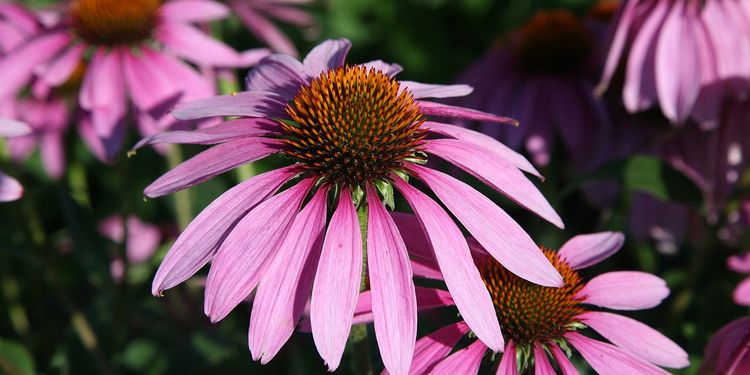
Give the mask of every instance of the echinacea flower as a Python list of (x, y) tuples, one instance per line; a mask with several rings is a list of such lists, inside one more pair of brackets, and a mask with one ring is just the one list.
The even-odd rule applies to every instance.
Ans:
[[(560, 286), (562, 279), (524, 230), (492, 201), (463, 182), (422, 165), (430, 154), (452, 163), (553, 224), (563, 227), (558, 215), (522, 171), (538, 174), (525, 158), (492, 139), (470, 130), (435, 121), (434, 117), (475, 119), (504, 123), (508, 119), (468, 109), (431, 102), (423, 98), (461, 96), (472, 90), (466, 85), (432, 85), (394, 79), (401, 66), (380, 61), (354, 65), (344, 64), (351, 42), (343, 39), (323, 41), (300, 62), (288, 55), (273, 55), (263, 60), (247, 77), (247, 91), (178, 105), (173, 113), (181, 120), (215, 116), (241, 116), (206, 130), (161, 133), (139, 143), (194, 143), (215, 145), (167, 172), (144, 190), (147, 197), (159, 197), (200, 183), (239, 165), (278, 153), (293, 164), (267, 172), (242, 183), (223, 194), (198, 215), (175, 242), (156, 273), (152, 290), (155, 296), (185, 280), (211, 261), (206, 287), (205, 312), (214, 322), (222, 319), (257, 287), (250, 323), (249, 344), (254, 359), (268, 363), (292, 333), (311, 292), (311, 328), (317, 348), (331, 370), (338, 367), (347, 337), (361, 280), (363, 240), (357, 210), (367, 208), (366, 244), (368, 277), (373, 293), (376, 337), (386, 366), (394, 373), (405, 373), (409, 368), (416, 331), (416, 302), (411, 268), (403, 240), (380, 198), (390, 201), (398, 189), (417, 214), (429, 238), (446, 282), (469, 326), (495, 350), (501, 349), (500, 331), (491, 301), (459, 228), (443, 207), (407, 182), (406, 175), (424, 182), (456, 217), (508, 269), (533, 282), (550, 286)], [(328, 199), (337, 203), (329, 223), (326, 214)], [(281, 186), (291, 186), (277, 194)]]
[[(550, 358), (564, 374), (579, 374), (569, 359), (573, 347), (596, 372), (603, 375), (628, 374), (667, 374), (657, 366), (681, 369), (689, 364), (686, 352), (659, 332), (632, 318), (591, 308), (595, 306), (609, 309), (631, 311), (656, 307), (670, 292), (663, 280), (648, 273), (633, 271), (606, 272), (585, 282), (579, 271), (599, 263), (619, 250), (624, 240), (623, 234), (615, 232), (602, 232), (573, 237), (558, 251), (542, 248), (545, 255), (563, 277), (564, 285), (559, 288), (551, 288), (531, 283), (509, 272), (504, 266), (493, 259), (476, 243), (472, 248), (482, 278), (490, 292), (503, 332), (505, 350), (497, 365), (497, 374), (510, 375), (531, 372), (540, 375), (555, 374)], [(463, 340), (471, 330), (463, 320), (444, 327), (421, 338), (416, 343), (411, 374), (476, 374), (488, 348), (483, 338)], [(414, 264), (421, 272), (417, 276), (440, 280), (442, 275), (434, 265), (427, 238), (418, 231), (408, 229), (417, 225), (412, 215), (394, 214), (395, 222), (405, 235)], [(455, 305), (452, 293), (427, 287), (417, 289), (418, 309), (423, 310)], [(355, 323), (372, 321), (371, 291), (360, 294)], [(607, 343), (583, 335), (589, 328), (611, 342)], [(458, 342), (466, 342), (468, 346), (457, 348)]]
[(110, 271), (114, 280), (121, 281), (124, 273), (125, 261), (129, 265), (136, 265), (148, 262), (158, 248), (161, 238), (161, 231), (157, 226), (150, 224), (144, 222), (134, 215), (129, 215), (124, 223), (122, 215), (111, 215), (100, 222), (98, 226), (98, 230), (102, 235), (116, 243), (120, 244), (125, 241), (125, 259), (118, 258), (113, 260), (110, 265)]
[(177, 101), (208, 97), (215, 94), (213, 84), (198, 72), (195, 66), (218, 67), (249, 66), (269, 53), (265, 48), (240, 53), (206, 34), (193, 24), (222, 19), (230, 13), (228, 7), (210, 0), (72, 0), (57, 8), (46, 11), (43, 17), (18, 5), (10, 4), (3, 6), (13, 12), (4, 12), (0, 23), (7, 26), (20, 23), (31, 24), (34, 33), (0, 58), (0, 102), (12, 100), (27, 86), (36, 98), (46, 97), (51, 89), (64, 85), (77, 70), (83, 67), (85, 72), (77, 94), (79, 107), (84, 113), (80, 127), (95, 154), (102, 160), (112, 160), (119, 151), (128, 115), (132, 113), (142, 134), (150, 135), (173, 125), (174, 120), (166, 116), (167, 109)]
[[(17, 200), (23, 195), (23, 187), (17, 180), (1, 172), (0, 173), (0, 202), (5, 202)], [(0, 137), (12, 138), (13, 137), (25, 136), (31, 132), (31, 128), (26, 124), (10, 119), (0, 118)]]
[(705, 348), (705, 359), (700, 368), (698, 373), (702, 375), (745, 375), (750, 373), (750, 317), (744, 317), (731, 322), (723, 327), (714, 334)]
[(294, 45), (289, 39), (271, 20), (275, 19), (302, 28), (311, 28), (315, 22), (311, 14), (297, 5), (309, 4), (313, 0), (229, 0), (228, 4), (237, 16), (254, 36), (269, 46), (276, 52), (297, 57), (297, 50)]
[(521, 126), (517, 128), (502, 128), (489, 123), (478, 124), (478, 130), (502, 141), (513, 149), (525, 148), (536, 165), (545, 166), (549, 163), (556, 139), (560, 138), (576, 166), (583, 167), (593, 159), (600, 136), (610, 123), (602, 101), (593, 95), (595, 71), (592, 63), (596, 37), (593, 30), (581, 19), (566, 10), (538, 11), (520, 30), (511, 35), (506, 42), (493, 47), (487, 54), (463, 73), (457, 81), (474, 86), (475, 92), (456, 103), (491, 113), (507, 114), (520, 122)]
[(715, 126), (721, 114), (723, 100), (745, 97), (750, 89), (750, 4), (744, 0), (707, 0), (703, 1), (673, 0), (628, 0), (623, 3), (613, 36), (602, 79), (598, 91), (603, 92), (611, 81), (621, 60), (625, 60), (625, 80), (622, 93), (624, 104), (629, 111), (636, 112), (658, 105), (665, 116), (673, 123), (682, 124), (690, 117), (706, 126)]

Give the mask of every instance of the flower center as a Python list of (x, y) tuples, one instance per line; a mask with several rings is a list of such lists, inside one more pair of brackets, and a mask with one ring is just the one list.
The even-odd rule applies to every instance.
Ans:
[(564, 281), (564, 286), (559, 288), (545, 287), (527, 281), (506, 270), (499, 262), (488, 258), (486, 262), (479, 267), (480, 273), (492, 297), (500, 324), (505, 334), (510, 336), (517, 345), (524, 346), (536, 343), (544, 343), (561, 338), (570, 329), (570, 325), (576, 323), (575, 317), (584, 311), (579, 305), (581, 300), (574, 297), (584, 285), (579, 275), (564, 261), (560, 259), (554, 251), (542, 248), (543, 252), (561, 275)]
[(400, 89), (399, 83), (381, 72), (361, 66), (347, 66), (324, 72), (309, 84), (303, 86), (285, 109), (293, 122), (282, 122), (285, 138), (285, 153), (298, 161), (306, 172), (324, 179), (328, 183), (353, 187), (377, 179), (385, 179), (392, 170), (400, 168), (403, 161), (418, 152), (426, 131), (419, 129), (423, 121), (420, 109), (409, 91)]
[(157, 23), (158, 11), (162, 3), (162, 0), (73, 0), (70, 9), (70, 15), (75, 33), (87, 42), (92, 44), (109, 46), (134, 44), (149, 38)]
[(519, 64), (521, 68), (531, 72), (552, 73), (568, 72), (577, 69), (585, 62), (591, 51), (593, 42), (591, 34), (576, 16), (565, 10), (557, 10), (553, 11), (541, 11), (536, 13), (521, 30), (519, 43), (516, 51)]

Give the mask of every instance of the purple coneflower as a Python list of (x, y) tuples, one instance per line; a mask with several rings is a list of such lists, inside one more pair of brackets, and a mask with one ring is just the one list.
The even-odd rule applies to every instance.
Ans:
[(311, 28), (315, 23), (314, 18), (306, 11), (295, 5), (310, 4), (313, 0), (229, 0), (229, 5), (237, 16), (254, 36), (269, 46), (276, 52), (297, 57), (298, 53), (294, 45), (284, 33), (271, 22), (272, 18), (302, 28)]
[[(0, 202), (6, 202), (19, 199), (23, 194), (23, 187), (17, 180), (1, 172), (0, 173)], [(23, 136), (28, 134), (33, 130), (25, 124), (11, 119), (0, 118), (0, 137), (5, 137), (9, 138)]]
[(623, 90), (623, 101), (629, 111), (638, 112), (658, 104), (665, 116), (673, 123), (683, 123), (690, 117), (708, 126), (714, 126), (721, 115), (722, 103), (725, 99), (746, 97), (750, 86), (750, 3), (745, 0), (629, 0), (623, 2), (618, 21), (614, 32), (599, 91), (605, 91), (615, 73), (620, 61), (626, 52), (625, 80)]
[[(460, 104), (492, 113), (504, 113), (518, 120), (522, 126), (518, 128), (501, 128), (489, 123), (478, 124), (480, 131), (502, 141), (514, 149), (526, 148), (536, 165), (545, 166), (549, 163), (555, 140), (560, 137), (576, 165), (582, 166), (591, 161), (596, 150), (597, 138), (608, 125), (608, 118), (603, 102), (593, 95), (595, 71), (592, 60), (596, 37), (591, 27), (566, 10), (538, 11), (519, 31), (512, 34), (505, 43), (494, 47), (480, 60), (463, 73), (459, 81), (473, 86), (476, 92), (460, 100)], [(549, 105), (540, 106), (542, 102)]]
[(112, 160), (119, 151), (130, 106), (142, 134), (151, 135), (173, 124), (165, 112), (175, 101), (208, 97), (215, 94), (213, 84), (185, 61), (201, 66), (217, 67), (251, 65), (269, 53), (263, 48), (240, 53), (206, 34), (193, 24), (216, 20), (229, 15), (229, 8), (211, 0), (73, 0), (41, 16), (16, 4), (2, 4), (0, 23), (7, 28), (21, 23), (32, 30), (31, 36), (8, 51), (0, 61), (0, 102), (12, 99), (29, 84), (35, 97), (46, 97), (51, 89), (63, 86), (82, 65), (85, 71), (78, 94), (78, 105), (85, 114), (80, 121), (81, 131), (90, 144), (95, 137), (101, 145), (92, 145), (92, 151), (102, 160)]
[[(375, 331), (384, 362), (393, 373), (407, 372), (416, 335), (416, 303), (412, 272), (404, 242), (381, 200), (391, 201), (395, 187), (420, 217), (448, 286), (469, 326), (495, 350), (501, 349), (500, 331), (490, 297), (470, 256), (468, 245), (455, 222), (440, 205), (407, 182), (416, 178), (426, 184), (455, 217), (503, 264), (525, 279), (547, 286), (561, 286), (561, 277), (521, 227), (497, 205), (465, 183), (423, 165), (431, 154), (458, 166), (526, 208), (562, 228), (561, 219), (522, 171), (538, 174), (526, 159), (499, 143), (479, 133), (433, 120), (433, 117), (474, 119), (505, 123), (509, 119), (459, 107), (434, 103), (423, 98), (467, 95), (472, 89), (464, 85), (442, 86), (395, 80), (401, 66), (377, 61), (355, 65), (344, 64), (351, 43), (342, 39), (322, 42), (301, 62), (286, 55), (271, 55), (247, 75), (247, 91), (178, 105), (173, 114), (182, 120), (216, 116), (241, 116), (214, 127), (199, 131), (163, 133), (142, 141), (139, 145), (159, 142), (217, 144), (163, 175), (144, 190), (148, 197), (158, 197), (189, 187), (242, 164), (274, 154), (282, 155), (294, 164), (256, 176), (226, 192), (198, 215), (175, 242), (158, 270), (152, 287), (155, 295), (182, 282), (211, 260), (206, 287), (205, 312), (214, 322), (223, 318), (257, 287), (250, 324), (249, 343), (254, 358), (264, 363), (272, 358), (294, 330), (311, 292), (311, 326), (316, 345), (331, 370), (338, 367), (348, 334), (361, 279), (363, 241), (357, 211), (367, 208), (367, 268), (374, 301)], [(336, 207), (329, 222), (326, 213), (329, 199)], [(281, 186), (291, 186), (277, 194)]]
[[(573, 237), (557, 252), (542, 247), (545, 255), (563, 277), (564, 285), (560, 288), (551, 288), (531, 283), (516, 276), (495, 260), (478, 244), (472, 245), (476, 263), (485, 284), (490, 292), (505, 339), (504, 352), (497, 366), (497, 374), (510, 375), (525, 373), (531, 369), (538, 375), (556, 374), (550, 359), (556, 363), (563, 375), (579, 374), (569, 359), (571, 347), (577, 350), (598, 374), (668, 374), (658, 367), (683, 368), (689, 364), (686, 352), (659, 332), (629, 317), (592, 309), (585, 305), (628, 311), (655, 308), (670, 292), (663, 280), (648, 273), (633, 271), (618, 271), (601, 274), (586, 282), (578, 272), (602, 261), (619, 250), (624, 240), (622, 233), (602, 232)], [(472, 330), (463, 320), (442, 328), (419, 339), (415, 345), (414, 358), (410, 374), (477, 374), (488, 347), (482, 337), (468, 341), (467, 346), (454, 350), (460, 341)], [(408, 231), (409, 252), (414, 259), (415, 275), (431, 279), (442, 279), (429, 249), (428, 240), (419, 231)], [(439, 289), (417, 288), (418, 309), (423, 310), (456, 305), (452, 294)], [(355, 323), (371, 321), (370, 291), (360, 294)], [(415, 219), (409, 215), (393, 214), (397, 225), (401, 229), (413, 228)], [(589, 327), (613, 344), (590, 338), (582, 334)]]

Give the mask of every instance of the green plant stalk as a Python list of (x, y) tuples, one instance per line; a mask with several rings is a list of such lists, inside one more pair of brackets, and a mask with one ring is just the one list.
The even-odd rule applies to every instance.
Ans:
[[(353, 373), (358, 374), (370, 375), (373, 374), (373, 370), (370, 358), (368, 336), (367, 325), (363, 324), (352, 326), (349, 337), (352, 351), (352, 367)], [(368, 210), (366, 204), (362, 203), (357, 211), (363, 244), (362, 267), (362, 275), (361, 280), (360, 293), (369, 289), (369, 280), (367, 270), (367, 232)]]
[[(175, 210), (178, 226), (181, 230), (185, 229), (192, 219), (193, 210), (191, 196), (189, 189), (187, 189), (174, 193), (175, 205)], [(180, 164), (184, 159), (180, 146), (175, 144), (176, 145), (170, 145), (167, 155), (167, 159), (170, 170)]]

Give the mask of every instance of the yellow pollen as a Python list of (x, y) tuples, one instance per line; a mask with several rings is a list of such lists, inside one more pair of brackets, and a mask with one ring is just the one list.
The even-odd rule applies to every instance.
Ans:
[(408, 90), (401, 90), (398, 82), (379, 71), (361, 66), (347, 66), (325, 72), (300, 89), (285, 109), (293, 122), (282, 122), (285, 139), (285, 153), (296, 160), (308, 174), (323, 178), (328, 184), (340, 184), (352, 187), (377, 179), (385, 179), (391, 171), (399, 169), (405, 159), (414, 157), (419, 150), (426, 131), (420, 128), (423, 118), (419, 107)]
[(131, 45), (150, 38), (158, 20), (158, 11), (162, 3), (162, 0), (74, 0), (70, 6), (70, 15), (73, 28), (76, 34), (90, 44), (113, 46), (118, 45)]
[(554, 251), (542, 248), (544, 253), (564, 279), (564, 286), (560, 288), (544, 287), (522, 279), (507, 270), (499, 263), (490, 257), (479, 267), (480, 273), (491, 295), (501, 327), (506, 335), (510, 336), (520, 347), (536, 343), (544, 343), (561, 338), (570, 329), (570, 325), (577, 322), (574, 318), (585, 310), (579, 306), (580, 300), (574, 297), (583, 287), (582, 278), (566, 262), (560, 259)]
[(520, 39), (516, 51), (519, 65), (522, 69), (534, 72), (549, 72), (553, 73), (570, 71), (581, 67), (591, 52), (593, 41), (592, 35), (579, 19), (569, 11), (563, 10), (555, 10), (551, 11), (539, 11), (521, 28)]

